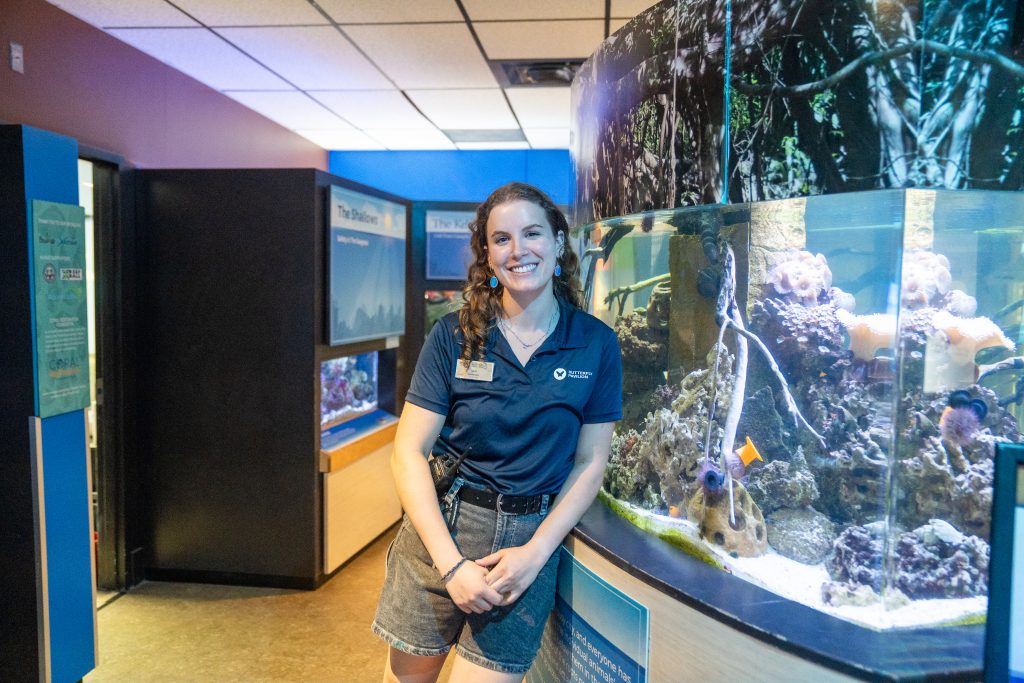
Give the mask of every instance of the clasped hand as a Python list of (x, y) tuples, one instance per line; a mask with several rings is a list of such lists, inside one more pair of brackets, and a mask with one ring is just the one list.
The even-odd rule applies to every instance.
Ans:
[(453, 576), (447, 584), (448, 593), (455, 603), (463, 612), (484, 613), (495, 607), (510, 605), (515, 602), (533, 583), (544, 564), (545, 559), (525, 546), (520, 546), (501, 549), (472, 563), (466, 562)]

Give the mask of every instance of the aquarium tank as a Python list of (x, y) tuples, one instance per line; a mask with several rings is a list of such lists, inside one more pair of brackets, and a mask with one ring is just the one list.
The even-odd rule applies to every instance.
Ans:
[(376, 410), (378, 406), (378, 352), (371, 352), (327, 360), (321, 363), (321, 415), (320, 422), (322, 430), (327, 430), (336, 425)]
[(997, 442), (1021, 442), (1024, 396), (1024, 194), (998, 191), (881, 190), (758, 202), (659, 210), (600, 221), (576, 229), (572, 237), (581, 255), (584, 292), (589, 310), (617, 330), (623, 357), (623, 419), (618, 423), (600, 498), (622, 517), (693, 555), (784, 597), (871, 628), (916, 627), (983, 620), (986, 607), (993, 458)]

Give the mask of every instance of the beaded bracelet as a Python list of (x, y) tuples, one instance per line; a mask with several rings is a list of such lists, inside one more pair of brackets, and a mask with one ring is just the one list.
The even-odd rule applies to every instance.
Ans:
[(441, 578), (442, 583), (445, 584), (452, 578), (457, 570), (467, 561), (467, 557), (462, 557), (455, 565), (444, 574)]

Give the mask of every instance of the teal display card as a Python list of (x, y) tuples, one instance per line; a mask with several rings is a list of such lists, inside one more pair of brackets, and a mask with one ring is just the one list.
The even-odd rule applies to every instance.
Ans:
[(88, 407), (90, 400), (86, 277), (85, 215), (83, 207), (38, 200), (32, 200), (32, 269), (34, 285), (34, 354), (36, 365), (36, 413), (43, 418)]

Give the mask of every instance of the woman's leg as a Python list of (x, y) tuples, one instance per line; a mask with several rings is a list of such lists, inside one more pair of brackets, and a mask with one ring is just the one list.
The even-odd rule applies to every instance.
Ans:
[(384, 683), (434, 683), (443, 667), (447, 654), (432, 656), (419, 656), (406, 653), (393, 647), (389, 647), (389, 654), (383, 678)]
[(451, 671), (448, 683), (519, 683), (524, 679), (524, 674), (518, 673), (503, 673), (477, 665), (456, 654)]

